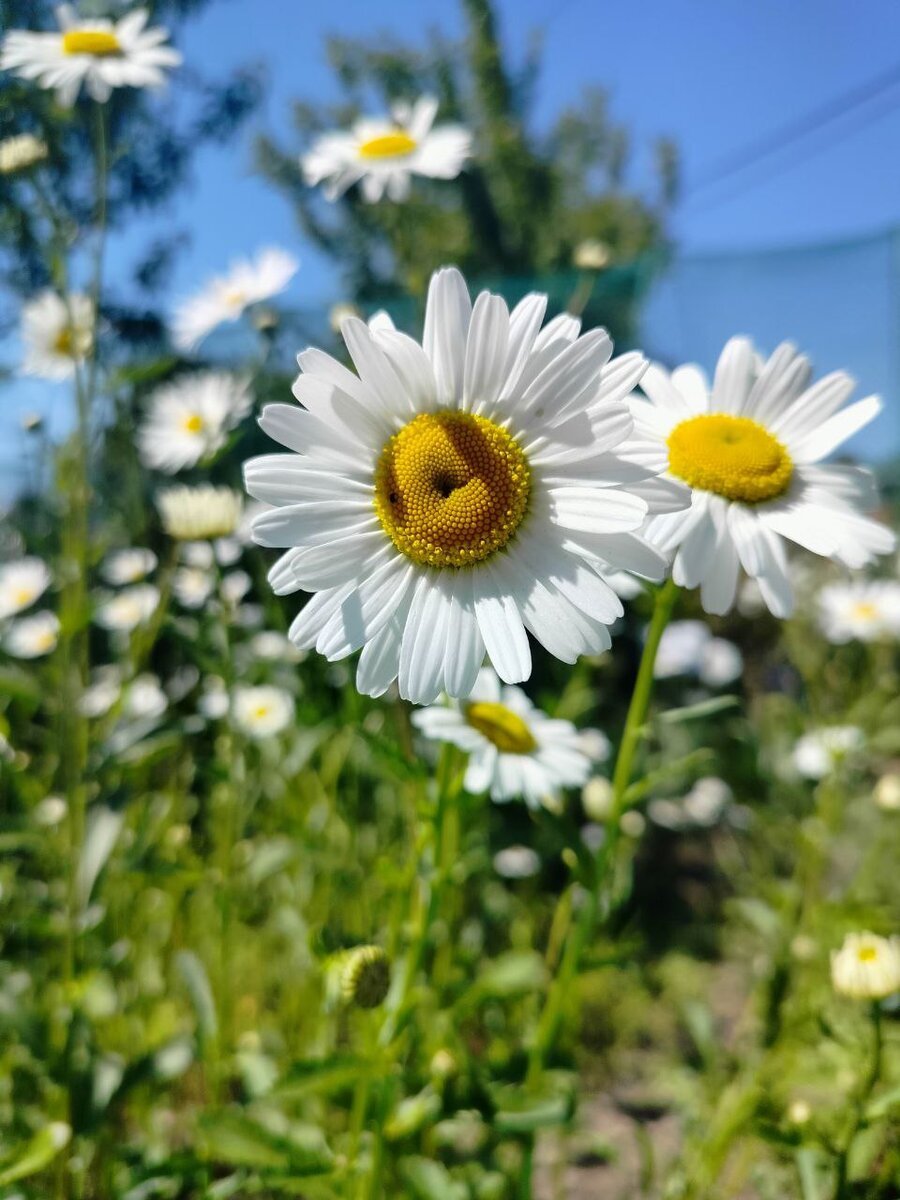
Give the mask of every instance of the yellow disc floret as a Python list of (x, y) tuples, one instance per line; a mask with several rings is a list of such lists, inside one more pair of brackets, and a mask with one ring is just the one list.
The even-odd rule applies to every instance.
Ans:
[(526, 723), (520, 716), (502, 704), (493, 702), (473, 702), (464, 707), (465, 720), (503, 753), (512, 754), (529, 754), (537, 748), (537, 743)]
[(520, 525), (527, 508), (531, 484), (530, 470), (523, 450), (507, 431), (486, 418), (465, 413), (445, 412), (420, 414), (389, 440), (383, 449), (375, 471), (375, 509), (382, 526), (398, 550), (420, 565), (463, 567), (485, 560), (507, 544)]
[(204, 419), (198, 414), (188, 414), (183, 421), (183, 427), (186, 432), (193, 433), (197, 433), (202, 431), (204, 427)]
[(411, 154), (417, 147), (417, 142), (402, 129), (370, 139), (359, 145), (358, 152), (361, 158), (368, 159), (401, 158)]
[(85, 54), (100, 57), (106, 57), (121, 54), (121, 46), (116, 35), (109, 31), (86, 30), (71, 30), (63, 34), (63, 52), (68, 55)]
[(709, 414), (690, 418), (677, 425), (668, 437), (669, 467), (672, 473), (693, 487), (718, 494), (730, 500), (751, 503), (774, 499), (786, 491), (791, 481), (793, 464), (789, 454), (780, 441), (763, 426), (752, 419), (724, 414)]

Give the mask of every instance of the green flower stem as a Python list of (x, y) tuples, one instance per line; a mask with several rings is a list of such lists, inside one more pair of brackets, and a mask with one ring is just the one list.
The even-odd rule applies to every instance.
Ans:
[(528, 1087), (535, 1088), (558, 1033), (564, 1011), (586, 947), (594, 933), (600, 904), (599, 885), (606, 877), (614, 859), (620, 836), (620, 820), (625, 804), (636, 752), (643, 734), (645, 720), (652, 692), (655, 660), (663, 633), (671, 617), (680, 590), (670, 578), (656, 593), (654, 609), (629, 707), (613, 775), (613, 800), (606, 828), (606, 835), (593, 860), (593, 885), (584, 898), (566, 942), (562, 960), (549, 992), (529, 1054), (529, 1064), (526, 1080)]
[(872, 1027), (872, 1049), (868, 1068), (857, 1093), (847, 1131), (837, 1158), (835, 1174), (834, 1200), (845, 1200), (850, 1194), (848, 1175), (850, 1154), (854, 1140), (865, 1120), (865, 1110), (881, 1074), (883, 1051), (883, 1032), (881, 1010), (879, 1003), (875, 1000), (870, 1007)]

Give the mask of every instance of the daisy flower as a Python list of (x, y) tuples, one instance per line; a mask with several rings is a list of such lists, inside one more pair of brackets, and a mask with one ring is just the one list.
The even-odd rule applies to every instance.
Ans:
[(200, 374), (186, 376), (160, 388), (150, 398), (151, 410), (138, 435), (140, 455), (145, 466), (171, 473), (194, 466), (220, 449), (225, 443), (227, 434), (245, 417), (252, 404), (249, 380), (220, 372), (205, 372)]
[(330, 200), (336, 199), (354, 184), (361, 181), (363, 198), (369, 203), (379, 201), (386, 193), (392, 201), (402, 201), (408, 196), (412, 174), (442, 179), (456, 178), (471, 153), (472, 135), (462, 126), (453, 124), (432, 128), (439, 102), (432, 96), (422, 96), (413, 105), (399, 104), (394, 106), (390, 117), (358, 119), (349, 132), (331, 132), (320, 137), (301, 161), (305, 180), (311, 187), (325, 182), (325, 195)]
[(56, 89), (58, 102), (67, 108), (73, 104), (82, 85), (93, 99), (101, 103), (107, 101), (113, 89), (124, 86), (153, 88), (165, 84), (164, 70), (181, 64), (181, 55), (166, 44), (169, 32), (161, 27), (146, 28), (149, 15), (147, 9), (136, 9), (115, 22), (104, 19), (80, 20), (73, 6), (66, 4), (56, 8), (59, 32), (9, 31), (0, 46), (0, 69), (10, 70), (20, 77), (36, 81), (42, 87)]
[(429, 704), (441, 693), (468, 696), (486, 654), (508, 684), (529, 678), (532, 664), (526, 630), (566, 663), (610, 647), (609, 626), (623, 613), (622, 601), (601, 577), (603, 570), (624, 569), (660, 579), (665, 558), (639, 535), (648, 513), (682, 508), (688, 496), (681, 484), (655, 478), (665, 459), (655, 446), (632, 441), (632, 418), (624, 401), (645, 368), (635, 352), (611, 361), (612, 343), (603, 329), (579, 336), (579, 321), (565, 314), (540, 329), (547, 297), (530, 294), (510, 314), (502, 298), (483, 292), (472, 307), (462, 276), (454, 268), (436, 272), (429, 290), (423, 345), (387, 326), (374, 330), (351, 318), (342, 329), (357, 375), (317, 349), (302, 353), (294, 394), (301, 406), (269, 405), (259, 421), (265, 431), (294, 453), (257, 457), (244, 466), (249, 494), (273, 506), (253, 519), (253, 538), (263, 546), (290, 548), (270, 571), (270, 581), (279, 595), (302, 589), (316, 593), (289, 630), (298, 649), (315, 648), (332, 662), (362, 648), (356, 684), (362, 692), (380, 696), (397, 677), (403, 697)]
[(869, 642), (900, 637), (900, 583), (888, 580), (868, 581), (861, 580), (844, 583), (836, 583), (824, 587), (818, 597), (818, 623), (827, 639), (833, 643), (843, 643), (855, 640)]
[(125, 588), (107, 600), (98, 608), (95, 619), (100, 626), (112, 632), (130, 632), (149, 621), (155, 612), (159, 603), (160, 595), (158, 589), (149, 584), (138, 584)]
[(94, 309), (91, 300), (83, 294), (75, 293), (63, 298), (51, 290), (46, 290), (24, 306), (22, 311), (21, 334), (24, 350), (21, 373), (55, 381), (65, 380), (73, 376), (77, 365), (90, 353), (94, 335)]
[(190, 542), (210, 540), (231, 535), (237, 527), (241, 517), (242, 507), (242, 497), (230, 488), (205, 484), (195, 487), (180, 486), (167, 489), (157, 494), (156, 500), (164, 529), (171, 537)]
[(821, 462), (878, 414), (882, 405), (874, 395), (842, 409), (853, 388), (853, 380), (837, 371), (809, 387), (810, 363), (786, 342), (764, 362), (746, 338), (734, 338), (724, 347), (711, 389), (699, 368), (685, 365), (670, 374), (653, 364), (640, 382), (647, 399), (634, 399), (631, 405), (640, 431), (666, 451), (669, 478), (681, 480), (693, 488), (691, 508), (655, 518), (648, 523), (647, 536), (667, 552), (675, 552), (673, 578), (681, 587), (700, 587), (704, 610), (721, 615), (733, 607), (740, 566), (757, 582), (766, 604), (775, 616), (786, 617), (793, 609), (793, 594), (783, 542), (784, 538), (854, 569), (893, 549), (894, 533), (861, 513), (877, 503), (872, 474), (858, 467)]
[(226, 274), (214, 278), (199, 291), (181, 303), (173, 316), (173, 339), (177, 348), (184, 352), (192, 351), (217, 325), (238, 320), (248, 307), (282, 292), (299, 268), (298, 259), (278, 247), (268, 247), (259, 251), (254, 259), (242, 259), (233, 263)]
[(0, 566), (0, 619), (14, 615), (29, 607), (45, 592), (51, 581), (50, 571), (43, 561), (35, 557), (26, 557)]
[(593, 767), (581, 733), (568, 721), (552, 719), (536, 708), (521, 689), (502, 685), (492, 669), (481, 670), (474, 688), (463, 702), (420, 709), (412, 714), (413, 724), (429, 739), (451, 743), (470, 754), (463, 786), (473, 794), (489, 790), (492, 799), (502, 803), (521, 796), (532, 809), (544, 805), (556, 811), (559, 789), (584, 785)]
[(144, 579), (157, 566), (157, 557), (151, 550), (144, 548), (128, 548), (113, 552), (107, 556), (100, 568), (101, 574), (108, 583), (114, 586), (137, 583)]
[(5, 648), (10, 655), (17, 658), (30, 659), (43, 656), (50, 653), (56, 648), (59, 632), (59, 620), (53, 612), (43, 611), (13, 622), (7, 630), (5, 638)]
[(47, 159), (49, 151), (46, 143), (32, 134), (24, 133), (0, 140), (0, 174), (7, 175), (25, 171)]
[(827, 726), (804, 735), (797, 742), (793, 750), (792, 759), (794, 766), (799, 773), (806, 778), (817, 780), (824, 778), (847, 756), (862, 747), (864, 740), (862, 731), (854, 726)]
[(142, 720), (154, 719), (162, 715), (168, 707), (168, 699), (156, 675), (145, 673), (135, 678), (126, 689), (123, 706), (123, 712), (129, 719)]
[(840, 950), (831, 953), (831, 973), (833, 986), (836, 992), (853, 998), (874, 1000), (883, 999), (900, 990), (900, 941), (897, 937), (885, 938), (868, 932), (848, 933)]
[(106, 715), (118, 701), (121, 695), (121, 678), (119, 669), (113, 665), (100, 668), (94, 673), (90, 684), (83, 692), (78, 703), (78, 709), (81, 714), (91, 719), (95, 719)]
[(202, 568), (189, 566), (179, 568), (174, 574), (172, 582), (172, 590), (175, 597), (182, 606), (191, 609), (200, 609), (205, 605), (212, 593), (214, 586), (214, 582), (212, 576)]
[(254, 687), (239, 687), (234, 690), (232, 701), (232, 713), (236, 726), (250, 737), (261, 739), (273, 736), (284, 730), (293, 719), (294, 705), (291, 696), (284, 690), (273, 686), (265, 685)]
[(663, 632), (654, 666), (654, 677), (668, 678), (680, 675), (695, 675), (707, 686), (716, 687), (723, 686), (739, 678), (743, 671), (743, 657), (739, 648), (725, 639), (714, 637), (704, 622), (693, 620), (671, 622)]

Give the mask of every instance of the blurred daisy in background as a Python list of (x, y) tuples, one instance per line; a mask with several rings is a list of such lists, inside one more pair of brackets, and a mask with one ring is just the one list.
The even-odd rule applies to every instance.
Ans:
[(51, 290), (45, 290), (23, 306), (21, 321), (21, 336), (24, 352), (20, 370), (23, 374), (56, 381), (68, 379), (74, 375), (76, 367), (91, 351), (94, 334), (94, 309), (91, 300), (83, 294), (75, 293), (63, 298)]
[(7, 175), (26, 171), (46, 160), (49, 152), (46, 143), (31, 133), (23, 133), (0, 140), (0, 174)]
[(565, 314), (541, 328), (547, 297), (529, 294), (510, 314), (502, 298), (484, 291), (472, 305), (462, 276), (454, 268), (436, 272), (429, 288), (423, 346), (391, 327), (372, 329), (357, 319), (344, 322), (344, 336), (358, 375), (314, 348), (298, 356), (302, 371), (293, 388), (299, 406), (270, 405), (259, 420), (263, 429), (293, 453), (262, 456), (244, 464), (249, 494), (274, 506), (253, 519), (253, 538), (263, 546), (288, 548), (268, 575), (278, 595), (303, 589), (317, 593), (291, 626), (290, 637), (301, 650), (314, 647), (332, 662), (362, 648), (356, 683), (361, 692), (380, 696), (397, 677), (402, 697), (429, 704), (441, 693), (468, 696), (486, 654), (506, 683), (529, 678), (532, 660), (526, 630), (563, 662), (610, 647), (609, 627), (624, 613), (620, 599), (601, 576), (604, 571), (622, 569), (659, 579), (666, 559), (640, 535), (648, 513), (681, 509), (690, 495), (681, 484), (655, 477), (666, 461), (659, 449), (631, 442), (633, 422), (624, 400), (645, 368), (636, 352), (611, 360), (612, 344), (604, 329), (580, 335), (579, 321)]
[(231, 535), (240, 523), (243, 502), (241, 495), (230, 488), (205, 484), (194, 487), (182, 486), (169, 488), (157, 493), (156, 502), (165, 532), (176, 539), (189, 542), (208, 541)]
[(117, 665), (107, 665), (97, 669), (92, 675), (91, 682), (81, 695), (78, 704), (78, 709), (81, 714), (89, 718), (94, 719), (104, 716), (118, 701), (121, 695), (121, 673)]
[(281, 662), (290, 662), (295, 663), (301, 661), (304, 656), (294, 645), (286, 635), (277, 631), (265, 630), (254, 635), (250, 642), (250, 649), (254, 657), (262, 661)]
[(13, 657), (29, 659), (43, 656), (52, 652), (58, 643), (59, 621), (54, 612), (44, 611), (15, 621), (7, 628), (5, 636), (5, 650)]
[(224, 372), (205, 372), (183, 377), (158, 389), (150, 398), (150, 412), (139, 430), (138, 441), (141, 458), (145, 466), (170, 473), (194, 466), (220, 449), (225, 443), (227, 434), (246, 416), (252, 405), (250, 381)]
[(114, 586), (138, 583), (154, 570), (157, 564), (157, 557), (153, 551), (145, 548), (127, 548), (110, 553), (103, 562), (99, 571), (106, 582)]
[(429, 739), (451, 743), (470, 755), (463, 786), (472, 793), (489, 791), (492, 799), (501, 803), (521, 796), (532, 809), (544, 806), (556, 811), (560, 789), (583, 786), (591, 773), (592, 763), (582, 734), (568, 721), (549, 718), (535, 706), (521, 689), (502, 685), (493, 670), (483, 669), (470, 695), (458, 704), (438, 705), (413, 712), (412, 723)]
[(535, 876), (540, 871), (541, 861), (539, 856), (532, 848), (522, 845), (513, 845), (500, 850), (494, 855), (493, 862), (494, 869), (501, 877), (509, 879), (525, 879)]
[(172, 581), (172, 592), (178, 602), (183, 606), (190, 609), (200, 609), (206, 604), (213, 592), (214, 582), (212, 575), (201, 567), (184, 566), (175, 571)]
[(149, 584), (137, 584), (124, 589), (99, 605), (95, 617), (97, 623), (102, 627), (112, 632), (130, 632), (149, 621), (155, 612), (160, 600), (160, 594), (157, 588)]
[(831, 954), (831, 972), (833, 987), (839, 993), (853, 998), (874, 1000), (883, 999), (900, 990), (900, 937), (884, 938), (869, 932), (848, 933), (840, 949)]
[(14, 615), (31, 606), (45, 592), (51, 581), (51, 572), (42, 560), (36, 557), (27, 557), (0, 565), (0, 619)]
[(252, 581), (249, 575), (241, 570), (230, 572), (222, 578), (220, 585), (220, 595), (227, 604), (234, 606), (238, 605), (243, 598), (249, 591), (252, 585)]
[(863, 731), (854, 726), (836, 725), (821, 728), (802, 736), (795, 745), (792, 756), (794, 767), (804, 777), (816, 780), (824, 778), (842, 761), (864, 745)]
[(438, 106), (436, 98), (426, 95), (411, 104), (393, 105), (390, 117), (358, 119), (350, 131), (328, 133), (320, 137), (301, 161), (305, 180), (310, 187), (325, 183), (324, 193), (329, 200), (336, 199), (355, 183), (360, 182), (364, 199), (368, 202), (377, 202), (386, 194), (392, 201), (402, 201), (408, 196), (412, 174), (441, 179), (455, 179), (472, 153), (472, 138), (468, 130), (455, 123), (432, 128)]
[(787, 617), (793, 609), (793, 592), (783, 542), (784, 538), (855, 569), (895, 547), (894, 532), (861, 514), (878, 503), (873, 475), (861, 467), (820, 462), (880, 413), (881, 401), (874, 395), (842, 409), (854, 386), (852, 378), (838, 371), (809, 386), (810, 365), (790, 343), (783, 344), (764, 362), (746, 338), (732, 338), (722, 352), (711, 389), (699, 368), (685, 365), (670, 374), (654, 363), (640, 382), (647, 399), (631, 399), (638, 429), (666, 450), (669, 478), (681, 480), (693, 489), (691, 506), (686, 511), (659, 516), (648, 522), (647, 536), (665, 552), (674, 553), (673, 578), (681, 587), (700, 587), (704, 610), (721, 615), (733, 607), (740, 568), (757, 581), (766, 605), (775, 616)]
[(663, 633), (654, 666), (654, 677), (667, 678), (682, 675), (694, 676), (709, 687), (725, 686), (741, 677), (743, 670), (743, 657), (739, 648), (727, 639), (715, 637), (704, 622), (695, 620), (683, 620), (670, 623)]
[(249, 307), (282, 292), (299, 269), (299, 261), (289, 253), (277, 247), (268, 247), (259, 251), (253, 259), (241, 259), (232, 264), (226, 274), (215, 277), (198, 292), (181, 303), (176, 310), (172, 320), (173, 339), (177, 348), (184, 352), (190, 352), (221, 323), (237, 321)]
[(123, 704), (123, 715), (133, 720), (146, 720), (155, 719), (163, 714), (168, 706), (168, 699), (157, 676), (150, 673), (146, 673), (136, 677), (125, 689)]
[(275, 686), (235, 687), (232, 699), (232, 714), (236, 726), (248, 736), (261, 739), (273, 736), (284, 730), (294, 718), (294, 703), (289, 693)]
[(163, 44), (168, 40), (168, 31), (160, 27), (146, 28), (150, 12), (138, 8), (116, 21), (102, 19), (80, 20), (73, 6), (64, 3), (56, 9), (60, 32), (36, 32), (17, 30), (8, 32), (0, 45), (0, 69), (12, 70), (19, 77), (35, 81), (42, 87), (55, 89), (59, 103), (67, 107), (73, 104), (83, 84), (91, 98), (101, 103), (107, 101), (113, 89), (125, 86), (144, 88), (160, 87), (165, 83), (165, 70), (178, 66), (182, 62), (180, 53)]
[(856, 640), (868, 642), (900, 638), (900, 583), (889, 580), (866, 581), (866, 580), (829, 584), (821, 590), (817, 599), (818, 625), (828, 640), (838, 644)]

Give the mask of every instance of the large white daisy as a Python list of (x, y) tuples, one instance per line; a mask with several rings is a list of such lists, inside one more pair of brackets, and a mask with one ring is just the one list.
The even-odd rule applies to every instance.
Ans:
[(387, 194), (391, 200), (401, 201), (408, 196), (412, 174), (442, 179), (456, 178), (471, 153), (471, 133), (455, 123), (432, 128), (438, 105), (434, 96), (423, 96), (411, 105), (399, 104), (394, 106), (390, 117), (359, 119), (348, 132), (331, 132), (320, 137), (301, 161), (306, 182), (312, 186), (325, 182), (325, 195), (333, 201), (355, 183), (360, 182), (364, 199), (374, 203)]
[(221, 372), (205, 372), (185, 376), (158, 389), (150, 398), (150, 412), (139, 432), (138, 441), (142, 461), (146, 466), (171, 473), (193, 466), (217, 451), (225, 444), (227, 434), (246, 416), (252, 404), (249, 380)]
[(50, 289), (41, 293), (23, 307), (21, 321), (21, 334), (24, 350), (21, 373), (51, 380), (64, 380), (73, 376), (78, 362), (82, 362), (91, 349), (94, 333), (94, 309), (91, 300), (83, 294), (75, 293), (63, 298)]
[(560, 789), (584, 785), (592, 770), (591, 742), (568, 721), (550, 718), (534, 706), (525, 693), (517, 687), (504, 687), (491, 669), (483, 669), (468, 697), (461, 702), (420, 709), (411, 714), (413, 723), (427, 737), (455, 745), (470, 755), (463, 785), (473, 794), (488, 790), (495, 801), (504, 802), (521, 796), (534, 809), (544, 804), (554, 810)]
[(693, 490), (690, 510), (652, 518), (646, 535), (668, 553), (675, 552), (673, 576), (677, 584), (690, 588), (700, 586), (704, 610), (721, 615), (733, 607), (740, 566), (756, 581), (771, 613), (782, 618), (793, 610), (793, 596), (783, 538), (856, 569), (894, 547), (893, 532), (862, 514), (877, 503), (873, 475), (860, 467), (821, 462), (878, 414), (882, 405), (875, 395), (842, 409), (854, 386), (852, 378), (836, 371), (809, 387), (810, 363), (786, 342), (765, 362), (745, 337), (730, 339), (721, 354), (711, 389), (699, 367), (685, 366), (670, 373), (652, 364), (640, 383), (647, 400), (632, 398), (631, 405), (640, 432), (656, 439), (668, 458), (668, 477), (688, 483)]
[(159, 87), (165, 83), (165, 70), (181, 64), (181, 54), (165, 44), (169, 33), (162, 27), (146, 28), (149, 12), (145, 9), (136, 9), (117, 21), (102, 19), (80, 20), (72, 5), (65, 4), (56, 8), (59, 32), (9, 31), (0, 46), (0, 69), (13, 70), (19, 77), (36, 81), (42, 87), (56, 90), (59, 102), (66, 107), (73, 104), (82, 85), (94, 100), (105, 103), (114, 88), (125, 86), (146, 88)]
[(43, 656), (52, 652), (57, 646), (60, 624), (55, 614), (49, 611), (41, 611), (11, 623), (6, 631), (5, 644), (6, 652), (15, 657), (29, 659)]
[(473, 687), (486, 651), (502, 679), (518, 683), (532, 671), (527, 630), (553, 654), (566, 662), (610, 647), (609, 627), (623, 612), (622, 603), (600, 574), (612, 567), (661, 578), (665, 559), (638, 534), (648, 512), (682, 508), (688, 499), (683, 485), (655, 477), (666, 462), (658, 447), (632, 439), (633, 421), (624, 400), (644, 371), (644, 359), (634, 352), (611, 361), (612, 343), (603, 329), (579, 336), (579, 321), (565, 314), (541, 328), (547, 297), (529, 294), (510, 314), (502, 298), (484, 291), (472, 307), (462, 276), (453, 268), (436, 272), (429, 288), (423, 346), (391, 327), (347, 319), (342, 331), (358, 375), (315, 348), (299, 355), (301, 373), (292, 390), (301, 406), (271, 405), (264, 410), (260, 425), (291, 452), (252, 459), (244, 466), (247, 491), (273, 507), (254, 518), (253, 537), (262, 546), (290, 547), (269, 573), (279, 595), (303, 589), (317, 593), (290, 628), (293, 642), (336, 661), (362, 647), (356, 683), (362, 692), (379, 696), (397, 676), (403, 697), (429, 704), (442, 692), (465, 697)]
[(236, 321), (249, 307), (283, 291), (300, 266), (298, 260), (286, 251), (276, 247), (268, 247), (259, 251), (254, 259), (242, 259), (233, 263), (226, 274), (214, 278), (195, 294), (182, 302), (175, 312), (173, 322), (173, 339), (179, 349), (186, 352), (193, 350), (212, 330), (222, 323)]
[(45, 592), (51, 581), (51, 575), (49, 569), (43, 561), (36, 557), (27, 557), (4, 564), (0, 567), (0, 619), (14, 615), (29, 607)]
[(869, 642), (900, 639), (900, 583), (893, 580), (858, 580), (831, 584), (823, 588), (817, 598), (818, 623), (828, 640), (834, 643), (844, 643), (854, 640)]

